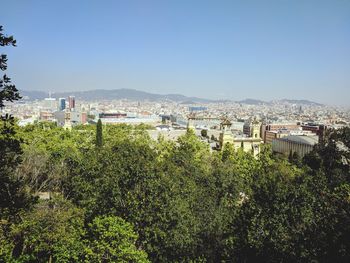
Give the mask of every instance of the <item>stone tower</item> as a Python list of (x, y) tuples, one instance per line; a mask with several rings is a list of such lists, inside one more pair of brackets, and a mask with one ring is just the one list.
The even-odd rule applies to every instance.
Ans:
[(69, 131), (73, 128), (72, 127), (70, 116), (70, 112), (66, 111), (65, 114), (65, 120), (63, 128), (66, 130), (70, 130)]
[(220, 148), (223, 149), (223, 147), (227, 144), (225, 143), (229, 143), (233, 144), (234, 140), (233, 135), (231, 131), (231, 128), (232, 124), (226, 117), (221, 123), (220, 125), (221, 131), (219, 140), (220, 144)]
[(253, 138), (261, 138), (261, 124), (255, 117), (251, 125), (251, 132), (250, 136)]

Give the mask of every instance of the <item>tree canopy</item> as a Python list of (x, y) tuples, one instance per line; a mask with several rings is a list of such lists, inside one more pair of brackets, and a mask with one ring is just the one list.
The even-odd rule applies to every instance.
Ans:
[[(136, 262), (255, 262), (308, 262), (313, 260), (319, 262), (347, 262), (349, 258), (349, 226), (350, 202), (348, 137), (349, 129), (332, 131), (327, 139), (302, 159), (275, 156), (269, 147), (263, 147), (258, 157), (227, 145), (222, 152), (211, 152), (207, 144), (203, 142), (190, 130), (175, 143), (161, 138), (153, 142), (144, 129), (125, 125), (107, 126), (104, 132), (104, 147), (95, 148), (96, 129), (92, 126), (80, 126), (69, 131), (53, 126), (48, 130), (44, 124), (38, 124), (22, 127), (14, 126), (21, 151), (17, 153), (22, 159), (15, 167), (15, 178), (27, 187), (26, 193), (34, 193), (43, 190), (61, 194), (62, 202), (69, 206), (62, 211), (59, 204), (40, 206), (41, 202), (30, 211), (21, 209), (22, 220), (10, 221), (2, 229), (5, 255), (18, 255), (18, 259), (35, 258), (42, 249), (55, 260), (63, 258), (60, 251), (75, 261), (95, 261), (106, 256), (110, 259), (125, 252), (125, 258), (134, 254)], [(21, 249), (22, 254), (16, 254), (14, 248), (18, 246), (14, 238), (19, 232), (37, 239), (35, 249)], [(61, 227), (71, 229), (70, 224), (75, 222), (74, 231), (60, 238)], [(45, 232), (40, 230), (46, 220), (50, 225), (51, 232), (45, 238)], [(77, 244), (76, 250), (73, 244), (65, 248), (59, 245), (70, 242)], [(127, 251), (120, 248), (129, 239)], [(46, 238), (55, 238), (56, 241), (48, 242)], [(107, 241), (110, 234), (113, 242)]]

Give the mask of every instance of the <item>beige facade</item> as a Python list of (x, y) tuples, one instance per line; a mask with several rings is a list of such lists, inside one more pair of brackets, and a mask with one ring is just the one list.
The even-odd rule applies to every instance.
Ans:
[(261, 124), (262, 123), (258, 122), (255, 118), (251, 125), (251, 132), (250, 137), (255, 139), (260, 138), (261, 138)]
[(226, 144), (227, 143), (228, 143), (232, 144), (235, 149), (239, 149), (240, 148), (244, 150), (245, 152), (249, 152), (256, 156), (260, 153), (260, 145), (263, 141), (260, 137), (260, 124), (256, 121), (253, 122), (250, 129), (251, 133), (251, 137), (234, 137), (231, 131), (231, 125), (230, 121), (226, 120), (224, 120), (221, 124), (221, 129), (222, 131), (220, 135), (220, 148), (223, 149)]
[(307, 153), (311, 152), (314, 146), (314, 145), (318, 143), (318, 137), (316, 136), (301, 136), (291, 135), (283, 138), (272, 140), (272, 150), (275, 152), (288, 155), (290, 152), (295, 153), (295, 152), (301, 157), (305, 156)]
[(255, 156), (257, 156), (260, 152), (260, 145), (262, 142), (261, 138), (234, 138), (233, 141), (233, 145), (235, 149), (237, 149), (241, 148), (246, 152), (250, 152)]

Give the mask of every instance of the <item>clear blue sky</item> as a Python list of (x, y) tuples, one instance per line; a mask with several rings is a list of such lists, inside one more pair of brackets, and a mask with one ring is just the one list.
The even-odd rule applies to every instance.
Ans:
[(238, 99), (253, 98), (266, 100), (284, 98), (308, 99), (329, 104), (350, 105), (350, 0), (258, 0), (226, 1), (184, 0), (140, 1), (126, 0), (122, 1), (88, 0), (81, 1), (65, 0), (48, 1), (2, 0), (0, 22), (4, 27), (6, 33), (14, 35), (18, 42), (18, 48), (5, 48), (9, 58), (9, 72), (18, 88), (30, 90), (61, 91), (100, 89), (130, 88), (157, 93), (179, 93), (197, 97)]

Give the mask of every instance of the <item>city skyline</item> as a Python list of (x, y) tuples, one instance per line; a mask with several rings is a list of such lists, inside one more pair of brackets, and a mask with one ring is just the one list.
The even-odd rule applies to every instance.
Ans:
[(305, 99), (331, 105), (349, 106), (349, 88), (350, 50), (349, 17), (350, 1), (333, 1), (222, 1), (218, 2), (204, 1), (147, 1), (114, 2), (110, 1), (84, 3), (63, 1), (47, 3), (42, 1), (13, 1), (2, 4), (6, 13), (2, 15), (5, 32), (17, 38), (18, 48), (5, 49), (9, 59), (9, 74), (19, 89), (57, 92), (100, 89), (134, 89), (157, 94), (179, 94), (204, 98), (238, 100), (250, 98), (268, 101), (276, 99)]

